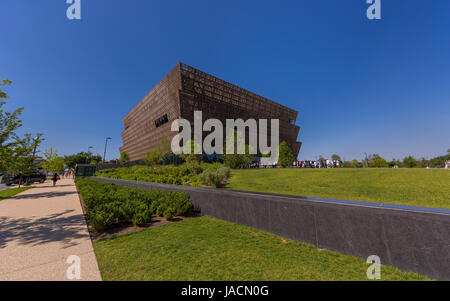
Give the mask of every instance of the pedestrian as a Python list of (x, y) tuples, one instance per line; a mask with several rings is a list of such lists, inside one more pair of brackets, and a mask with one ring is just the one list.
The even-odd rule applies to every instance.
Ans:
[(57, 181), (59, 178), (59, 177), (58, 173), (55, 172), (53, 176), (53, 186), (55, 186)]

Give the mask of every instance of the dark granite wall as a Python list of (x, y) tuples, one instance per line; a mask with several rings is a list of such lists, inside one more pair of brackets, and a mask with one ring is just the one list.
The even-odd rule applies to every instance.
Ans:
[(337, 200), (235, 191), (219, 189), (211, 189), (110, 179), (96, 178), (96, 179), (117, 184), (148, 189), (181, 190), (188, 192), (195, 207), (201, 209), (201, 214), (271, 232), (289, 238), (313, 244), (320, 248), (334, 250), (366, 259), (371, 255), (380, 256), (381, 264), (394, 266), (403, 270), (416, 272), (439, 280), (450, 280), (450, 210)]

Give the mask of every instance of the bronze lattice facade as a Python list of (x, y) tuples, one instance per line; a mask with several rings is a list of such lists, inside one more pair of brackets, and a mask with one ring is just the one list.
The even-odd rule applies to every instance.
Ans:
[[(211, 118), (220, 119), (224, 126), (227, 119), (279, 119), (280, 141), (286, 141), (290, 147), (295, 158), (297, 157), (302, 143), (296, 141), (300, 128), (295, 123), (298, 112), (265, 98), (179, 62), (176, 67), (169, 72), (123, 119), (125, 130), (121, 133), (123, 145), (120, 149), (121, 152), (127, 152), (132, 162), (144, 158), (145, 153), (155, 148), (163, 137), (171, 139), (176, 133), (171, 131), (171, 121), (181, 118), (188, 119), (193, 126), (194, 111), (202, 111), (204, 121)], [(268, 121), (269, 129), (270, 136), (270, 121)]]

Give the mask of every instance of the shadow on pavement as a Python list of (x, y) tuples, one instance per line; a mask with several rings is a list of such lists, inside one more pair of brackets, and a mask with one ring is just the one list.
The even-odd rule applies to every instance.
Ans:
[(70, 247), (79, 244), (72, 240), (89, 237), (85, 229), (84, 218), (82, 214), (68, 216), (64, 216), (75, 210), (66, 210), (66, 211), (37, 219), (20, 218), (16, 219), (7, 217), (0, 217), (0, 248), (4, 248), (9, 241), (16, 241), (21, 245), (39, 245), (51, 242), (62, 242), (65, 244), (64, 248)]
[(76, 191), (68, 191), (66, 192), (52, 192), (34, 193), (30, 193), (17, 195), (10, 198), (11, 199), (19, 200), (24, 199), (46, 198), (59, 197), (67, 196), (68, 195), (77, 194)]

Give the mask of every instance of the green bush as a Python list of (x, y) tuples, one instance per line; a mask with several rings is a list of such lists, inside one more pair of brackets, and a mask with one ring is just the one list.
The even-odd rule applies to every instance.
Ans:
[[(119, 168), (102, 170), (97, 172), (95, 176), (117, 179), (160, 183), (190, 186), (198, 186), (200, 182), (205, 185), (209, 185), (218, 187), (230, 177), (230, 169), (227, 167), (219, 163), (189, 162), (179, 166), (169, 165), (162, 166), (158, 165), (152, 166), (139, 166), (123, 167)], [(212, 177), (201, 175), (207, 170), (215, 171)]]
[(135, 225), (141, 225), (150, 222), (153, 214), (163, 216), (167, 219), (171, 219), (177, 215), (182, 215), (188, 213), (192, 205), (189, 196), (184, 192), (164, 192), (160, 190), (147, 190), (130, 187), (126, 187), (105, 183), (90, 178), (76, 179), (76, 184), (84, 201), (86, 207), (88, 218), (92, 226), (99, 232), (103, 231), (123, 223), (132, 223)]
[(205, 185), (219, 187), (223, 185), (230, 176), (230, 168), (229, 168), (225, 166), (220, 166), (219, 168), (215, 169), (208, 169), (204, 170), (202, 174), (200, 176), (200, 181)]

